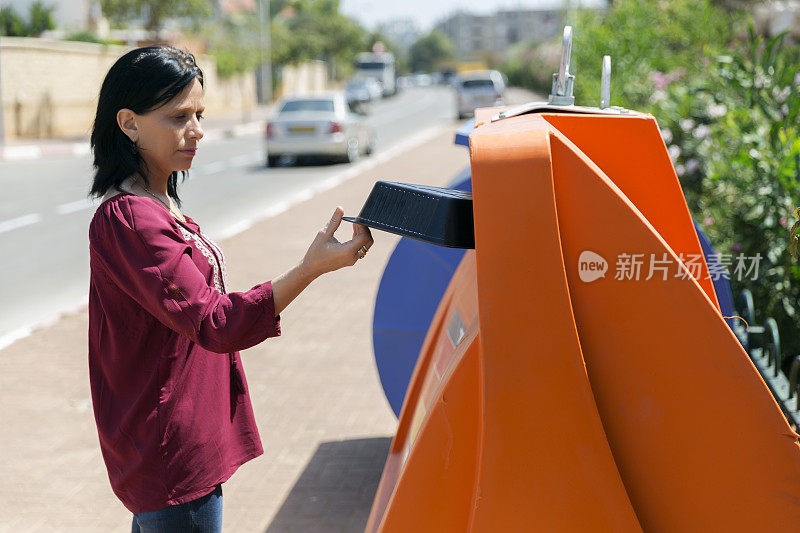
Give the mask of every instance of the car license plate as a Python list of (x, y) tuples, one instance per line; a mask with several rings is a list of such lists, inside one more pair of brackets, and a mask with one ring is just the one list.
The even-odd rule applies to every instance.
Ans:
[(291, 133), (298, 134), (310, 134), (315, 132), (315, 127), (313, 126), (294, 126), (290, 128)]

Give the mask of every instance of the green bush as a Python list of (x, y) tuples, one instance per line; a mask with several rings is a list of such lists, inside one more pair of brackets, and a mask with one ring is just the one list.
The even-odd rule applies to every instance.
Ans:
[(29, 15), (28, 31), (30, 35), (37, 36), (41, 35), (44, 31), (53, 30), (56, 26), (53, 17), (53, 13), (55, 8), (51, 5), (47, 5), (40, 1), (37, 1), (30, 5)]
[(89, 30), (85, 30), (69, 34), (64, 37), (64, 40), (69, 41), (85, 42), (101, 44), (115, 44), (120, 45), (124, 44), (122, 41), (103, 39), (99, 37)]
[(558, 70), (560, 57), (560, 39), (557, 45), (553, 42), (537, 43), (525, 43), (510, 51), (505, 62), (500, 65), (500, 70), (506, 74), (511, 85), (525, 87), (543, 95), (549, 95), (552, 88), (552, 74)]
[(715, 7), (710, 0), (618, 0), (606, 11), (582, 10), (578, 12), (573, 30), (573, 42), (571, 70), (576, 76), (575, 91), (576, 103), (582, 105), (599, 105), (602, 56), (610, 55), (612, 60), (611, 104), (647, 111), (651, 105), (650, 98), (654, 90), (654, 84), (650, 72), (670, 73), (681, 70), (689, 78), (702, 74), (705, 68), (700, 58), (714, 56), (725, 50), (735, 32), (742, 28), (743, 18), (739, 13), (730, 13)]
[(13, 6), (8, 5), (0, 8), (0, 35), (9, 36), (27, 36), (27, 30), (25, 22), (15, 9)]
[(29, 6), (28, 21), (25, 21), (13, 6), (8, 5), (0, 8), (0, 35), (10, 36), (31, 37), (37, 37), (45, 31), (54, 29), (56, 26), (53, 18), (54, 6), (45, 4), (39, 0)]
[(723, 250), (739, 250), (747, 256), (759, 254), (764, 258), (758, 280), (733, 284), (737, 288), (748, 288), (753, 292), (760, 321), (770, 316), (775, 318), (783, 335), (782, 341), (792, 355), (800, 353), (800, 336), (797, 329), (800, 307), (800, 269), (788, 252), (788, 231), (795, 205), (800, 204), (800, 129), (797, 122), (800, 111), (800, 50), (795, 46), (785, 46), (782, 35), (766, 41), (751, 32), (750, 39), (729, 55), (721, 56), (711, 68), (713, 75), (709, 90), (715, 104), (728, 111), (712, 123), (710, 141), (701, 151), (707, 170), (699, 208), (721, 223), (708, 228), (709, 238)]
[(757, 279), (731, 278), (734, 293), (746, 288), (753, 291), (759, 323), (771, 316), (778, 322), (786, 355), (800, 353), (800, 341), (797, 332), (800, 291), (800, 270), (788, 252), (788, 232), (794, 208), (800, 201), (800, 134), (797, 123), (800, 106), (799, 76), (800, 52), (797, 47), (784, 45), (782, 35), (766, 41), (751, 30), (745, 40), (732, 42), (726, 53), (701, 59), (703, 73), (690, 76), (684, 72), (652, 73), (655, 86), (648, 108), (657, 118), (694, 219), (704, 222), (705, 230), (718, 252), (728, 259), (740, 255), (761, 258)]

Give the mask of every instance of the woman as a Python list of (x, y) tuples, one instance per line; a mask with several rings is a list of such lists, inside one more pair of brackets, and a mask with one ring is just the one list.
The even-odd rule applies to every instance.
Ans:
[(114, 492), (133, 514), (133, 531), (221, 531), (221, 486), (241, 464), (263, 453), (238, 352), (280, 334), (279, 313), (317, 276), (355, 263), (373, 244), (368, 228), (354, 224), (353, 239), (341, 244), (333, 237), (344, 212), (338, 207), (299, 263), (283, 275), (244, 292), (228, 292), (222, 252), (181, 209), (177, 191), (178, 173), (189, 169), (202, 136), (203, 76), (192, 55), (168, 46), (135, 49), (119, 59), (109, 71), (102, 85), (91, 140), (96, 171), (91, 192), (103, 199), (90, 225), (89, 369), (93, 404), (101, 448)]

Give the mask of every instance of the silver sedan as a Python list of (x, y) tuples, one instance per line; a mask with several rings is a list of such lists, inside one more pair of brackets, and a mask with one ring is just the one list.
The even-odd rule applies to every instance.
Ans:
[(503, 105), (503, 96), (505, 89), (505, 80), (500, 72), (493, 70), (489, 71), (471, 71), (462, 73), (456, 85), (457, 116), (459, 120), (469, 116), (474, 116), (474, 109), (481, 107), (490, 107)]
[(276, 105), (277, 112), (268, 120), (266, 131), (267, 161), (268, 166), (276, 166), (283, 156), (324, 156), (351, 163), (362, 154), (370, 154), (374, 150), (375, 136), (373, 128), (367, 124), (363, 117), (350, 108), (343, 92), (331, 92), (317, 95), (286, 97)]

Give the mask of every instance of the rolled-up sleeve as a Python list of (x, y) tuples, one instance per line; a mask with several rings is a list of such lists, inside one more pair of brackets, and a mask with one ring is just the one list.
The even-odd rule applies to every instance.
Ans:
[(185, 242), (173, 218), (163, 209), (135, 196), (127, 196), (117, 201), (107, 202), (99, 208), (91, 224), (89, 234), (91, 255), (110, 279), (124, 292), (167, 327), (197, 343), (207, 350), (219, 353), (228, 353), (248, 348), (268, 338), (280, 335), (280, 318), (275, 315), (275, 305), (270, 281), (259, 284), (247, 291), (223, 294), (209, 286), (205, 276), (192, 259), (193, 247)]

